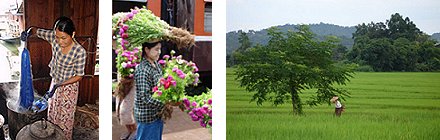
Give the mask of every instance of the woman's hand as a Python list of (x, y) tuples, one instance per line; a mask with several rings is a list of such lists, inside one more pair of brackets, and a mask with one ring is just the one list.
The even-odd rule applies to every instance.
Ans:
[(36, 34), (36, 29), (38, 28), (35, 28), (31, 26), (30, 28), (29, 26), (29, 28), (22, 32), (20, 37), (22, 41), (27, 41), (27, 37), (28, 38), (32, 35)]
[(62, 86), (74, 83), (78, 81), (82, 80), (83, 76), (76, 76), (72, 77), (65, 81), (60, 84), (60, 86)]
[(166, 103), (164, 107), (159, 113), (159, 114), (162, 118), (163, 120), (167, 120), (171, 118), (172, 117), (173, 107), (171, 104), (167, 103)]

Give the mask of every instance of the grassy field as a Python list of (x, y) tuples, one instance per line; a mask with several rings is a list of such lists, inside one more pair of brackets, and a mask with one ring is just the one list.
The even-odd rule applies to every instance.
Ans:
[[(232, 69), (227, 69), (227, 139), (233, 140), (240, 139), (250, 139), (254, 140), (265, 139), (309, 139), (313, 140), (322, 139), (333, 139), (337, 140), (344, 139), (406, 139), (410, 140), (417, 139), (431, 139), (436, 140), (440, 139), (440, 73), (402, 73), (398, 72), (390, 73), (356, 73), (349, 83), (344, 87), (352, 93), (352, 97), (343, 102), (347, 108), (340, 118), (333, 117), (334, 106), (326, 104), (314, 107), (303, 106), (305, 115), (301, 116), (292, 116), (292, 107), (290, 103), (275, 107), (271, 103), (267, 102), (262, 106), (257, 106), (255, 102), (250, 102), (252, 94), (239, 87)], [(305, 91), (300, 95), (303, 101), (307, 99), (313, 91)]]

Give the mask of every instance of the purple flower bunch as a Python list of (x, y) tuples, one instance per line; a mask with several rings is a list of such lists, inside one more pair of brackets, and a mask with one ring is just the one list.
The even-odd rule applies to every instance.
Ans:
[(193, 121), (197, 121), (201, 124), (199, 125), (206, 128), (211, 128), (212, 126), (212, 95), (210, 89), (207, 93), (203, 93), (202, 95), (192, 97), (188, 96), (184, 98), (183, 99), (183, 105), (185, 106), (185, 110), (191, 118)]
[(133, 78), (134, 74), (133, 75), (135, 67), (140, 63), (140, 51), (138, 48), (134, 48), (132, 51), (128, 50), (124, 50), (122, 49), (115, 51), (119, 54), (118, 55), (116, 59), (118, 71), (121, 75), (122, 77), (127, 78)]
[(149, 10), (146, 9), (146, 7), (140, 8), (136, 7), (129, 12), (122, 13), (118, 13), (114, 14), (112, 19), (113, 33), (118, 39), (119, 45), (123, 50), (131, 50), (130, 47), (139, 47), (142, 43), (166, 39), (167, 34), (170, 27), (167, 23), (156, 16)]
[(185, 73), (181, 70), (176, 67), (174, 67), (172, 71), (176, 73), (177, 74), (179, 78), (184, 79), (185, 77)]
[(130, 12), (117, 15), (113, 15), (118, 19), (117, 21), (113, 21), (119, 31), (118, 34), (118, 39), (119, 45), (118, 43), (118, 48), (115, 52), (119, 55), (116, 58), (118, 72), (122, 77), (127, 78), (133, 78), (134, 76), (134, 70), (136, 66), (140, 63), (140, 49), (137, 47), (130, 47), (131, 45), (129, 41), (127, 40), (129, 36), (128, 31), (130, 27), (126, 22), (132, 19), (133, 19), (134, 15), (138, 13), (139, 11), (137, 7), (136, 9), (132, 9), (132, 11)]
[(152, 89), (153, 93), (154, 91), (153, 97), (160, 100), (164, 102), (164, 103), (171, 102), (175, 103), (182, 102), (182, 100), (185, 95), (185, 87), (192, 85), (197, 85), (199, 81), (199, 74), (197, 73), (198, 69), (195, 63), (186, 61), (187, 60), (182, 59), (182, 56), (174, 56), (175, 51), (171, 51), (171, 55), (164, 55), (163, 60), (159, 60), (158, 64), (161, 64), (163, 68), (163, 78), (160, 79), (157, 86)]
[(130, 43), (127, 39), (129, 38), (128, 29), (130, 28), (129, 25), (125, 24), (128, 20), (132, 20), (134, 16), (135, 15), (139, 12), (138, 9), (132, 9), (131, 12), (127, 13), (128, 14), (124, 17), (122, 17), (122, 21), (119, 21), (118, 26), (120, 27), (119, 30), (119, 36), (122, 40), (120, 42), (120, 46), (124, 49), (122, 50), (127, 50), (127, 48), (130, 44)]

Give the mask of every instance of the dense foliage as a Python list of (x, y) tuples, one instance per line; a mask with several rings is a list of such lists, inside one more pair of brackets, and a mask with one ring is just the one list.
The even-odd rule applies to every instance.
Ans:
[(315, 105), (323, 103), (329, 103), (329, 99), (334, 95), (338, 95), (343, 98), (348, 96), (348, 92), (342, 89), (335, 88), (333, 84), (339, 84), (344, 85), (350, 76), (351, 77), (352, 70), (350, 66), (336, 63), (332, 59), (332, 49), (338, 46), (335, 38), (329, 38), (325, 41), (318, 41), (313, 39), (314, 35), (305, 24), (299, 27), (297, 32), (292, 31), (285, 33), (281, 32), (276, 28), (269, 28), (268, 33), (270, 40), (266, 46), (258, 45), (255, 47), (247, 49), (240, 53), (236, 53), (234, 57), (237, 63), (237, 67), (236, 74), (241, 86), (245, 87), (249, 91), (255, 92), (252, 101), (255, 101), (259, 105), (266, 101), (270, 101), (275, 105), (279, 105), (285, 103), (287, 99), (292, 102), (294, 114), (302, 114), (302, 102), (298, 95), (305, 89), (317, 89), (314, 97), (304, 103), (311, 105)]
[(397, 13), (391, 16), (391, 18), (384, 23), (382, 22), (374, 23), (372, 22), (367, 24), (363, 23), (356, 26), (356, 31), (353, 36), (355, 42), (352, 49), (347, 56), (348, 60), (363, 65), (367, 65), (371, 67), (376, 71), (435, 71), (440, 70), (440, 48), (435, 46), (437, 42), (421, 31), (416, 26), (408, 17), (404, 18), (399, 14)]

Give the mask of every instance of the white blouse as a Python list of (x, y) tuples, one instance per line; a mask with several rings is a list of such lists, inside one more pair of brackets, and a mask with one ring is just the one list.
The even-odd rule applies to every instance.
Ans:
[(342, 106), (342, 104), (338, 101), (336, 101), (335, 107), (337, 108), (341, 108)]

